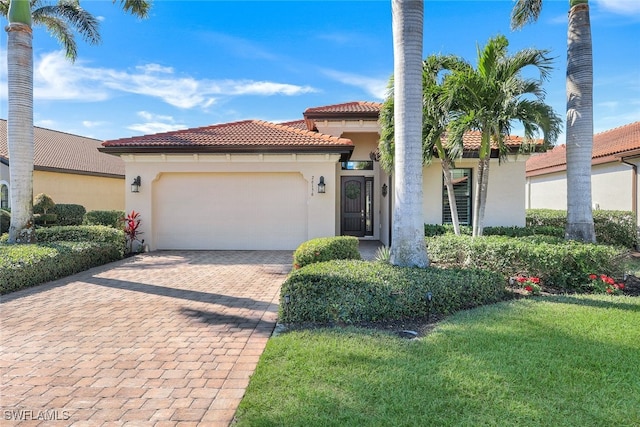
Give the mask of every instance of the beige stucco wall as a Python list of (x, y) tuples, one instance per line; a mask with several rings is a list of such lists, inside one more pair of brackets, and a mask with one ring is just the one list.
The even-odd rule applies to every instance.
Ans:
[[(638, 178), (634, 176), (633, 169), (629, 166), (616, 161), (592, 166), (592, 203), (594, 208), (606, 210), (633, 210), (632, 197), (633, 180)], [(554, 173), (529, 177), (526, 184), (527, 196), (527, 208), (567, 209), (566, 171)]]
[(592, 200), (594, 207), (606, 210), (622, 210), (629, 211), (633, 209), (631, 196), (633, 184), (632, 179), (634, 179), (632, 168), (624, 164), (618, 162), (592, 166)]
[(54, 172), (40, 171), (34, 171), (33, 186), (34, 197), (42, 192), (49, 195), (55, 203), (72, 204), (78, 204), (84, 206), (87, 211), (96, 210), (123, 210), (125, 206), (125, 180), (121, 178), (113, 178)]
[(550, 174), (528, 177), (525, 184), (526, 198), (526, 207), (532, 209), (566, 209), (566, 175), (563, 171)]
[[(525, 186), (525, 156), (519, 156), (500, 163), (496, 160), (491, 160), (486, 208), (484, 222), (484, 226), (525, 226), (525, 194), (523, 190)], [(426, 167), (423, 172), (424, 198), (423, 202), (425, 223), (430, 224), (442, 224), (442, 209), (443, 187), (442, 168), (440, 162), (435, 162), (431, 165)], [(473, 182), (472, 193), (475, 194), (477, 179), (477, 159), (461, 159), (456, 162), (456, 168), (473, 168)]]
[[(294, 249), (302, 241), (317, 237), (332, 236), (336, 233), (334, 219), (336, 209), (335, 202), (336, 189), (335, 166), (339, 159), (339, 155), (321, 154), (297, 155), (293, 154), (271, 155), (248, 154), (220, 155), (134, 155), (122, 156), (125, 162), (127, 182), (132, 181), (136, 175), (141, 177), (140, 193), (126, 192), (126, 211), (137, 210), (141, 215), (141, 230), (150, 250), (157, 250), (157, 218), (166, 218), (166, 213), (154, 212), (159, 207), (154, 204), (153, 197), (155, 188), (162, 179), (163, 174), (236, 174), (240, 177), (244, 174), (285, 174), (290, 173), (299, 175), (304, 182), (306, 202), (306, 225), (307, 229), (305, 238), (290, 247), (277, 249)], [(180, 189), (182, 199), (190, 197), (194, 200), (199, 200), (204, 197), (216, 197), (215, 194), (209, 194), (204, 186), (193, 185)], [(233, 223), (255, 224), (260, 218), (256, 210), (245, 210), (243, 219), (237, 217), (243, 213), (234, 210)], [(278, 198), (281, 210), (300, 209), (297, 196), (289, 201)], [(226, 192), (247, 191), (239, 179), (236, 188), (232, 181), (226, 180)], [(268, 197), (268, 189), (256, 189), (255, 206), (259, 209), (262, 197)], [(317, 194), (317, 185), (320, 175), (325, 177), (326, 193)], [(253, 249), (268, 245), (263, 236)], [(284, 226), (282, 230), (270, 230), (275, 233), (288, 233)], [(179, 231), (180, 221), (176, 217), (175, 227)], [(219, 201), (222, 205), (225, 201), (223, 197)], [(249, 231), (238, 229), (240, 233)]]

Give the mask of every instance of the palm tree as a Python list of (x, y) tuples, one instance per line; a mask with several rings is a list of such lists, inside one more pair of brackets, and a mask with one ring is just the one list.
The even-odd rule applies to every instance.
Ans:
[[(453, 71), (445, 80), (444, 85), (448, 94), (456, 98), (452, 105), (458, 109), (449, 125), (448, 140), (452, 142), (450, 149), (454, 151), (463, 147), (463, 135), (472, 129), (481, 132), (481, 143), (478, 154), (479, 160), (473, 211), (473, 236), (479, 236), (483, 234), (484, 218), (488, 186), (490, 160), (493, 144), (500, 159), (505, 159), (507, 152), (504, 137), (510, 134), (512, 121), (519, 121), (524, 128), (525, 140), (532, 141), (541, 131), (544, 135), (544, 142), (548, 145), (556, 139), (560, 129), (561, 119), (555, 113), (551, 107), (544, 103), (544, 92), (541, 84), (548, 76), (552, 60), (547, 56), (548, 52), (544, 50), (524, 49), (511, 56), (507, 53), (508, 41), (505, 36), (497, 36), (489, 40), (483, 50), (478, 49), (477, 69), (470, 67)], [(523, 69), (532, 65), (539, 71), (540, 79), (524, 79), (521, 75)]]
[(390, 261), (393, 265), (415, 267), (428, 267), (429, 261), (424, 236), (423, 210), (421, 125), (422, 121), (422, 92), (421, 87), (424, 5), (422, 0), (392, 0), (392, 20), (394, 55), (394, 94), (396, 99), (394, 112), (395, 144), (395, 203), (393, 219), (393, 239), (390, 252)]
[[(455, 234), (460, 234), (457, 206), (451, 172), (455, 160), (450, 157), (451, 151), (443, 145), (442, 138), (447, 126), (452, 98), (447, 95), (442, 84), (442, 77), (447, 70), (461, 69), (468, 66), (464, 60), (452, 55), (430, 55), (423, 63), (423, 113), (422, 122), (423, 164), (430, 164), (435, 154), (441, 161), (443, 176), (448, 196), (450, 210)], [(380, 115), (381, 133), (381, 138), (379, 146), (381, 167), (388, 172), (393, 171), (394, 147), (394, 133), (393, 112), (394, 108), (393, 89), (393, 76), (388, 87), (388, 95), (383, 104)]]
[[(74, 37), (74, 30), (92, 45), (100, 41), (97, 19), (80, 7), (79, 0), (60, 0), (54, 5), (46, 5), (40, 0), (0, 0), (0, 13), (8, 18), (8, 35), (7, 62), (8, 68), (8, 128), (7, 133), (10, 162), (12, 216), (9, 231), (9, 243), (30, 243), (35, 241), (33, 214), (33, 167), (34, 147), (33, 124), (33, 63), (32, 40), (32, 22), (43, 26), (60, 41), (68, 58), (75, 61), (77, 54), (77, 48)], [(121, 0), (120, 4), (126, 12), (142, 17), (146, 17), (151, 3), (146, 0)]]
[[(592, 212), (591, 167), (593, 140), (593, 74), (592, 41), (588, 0), (569, 0), (566, 86), (567, 111), (566, 116), (567, 198), (567, 223), (565, 233), (566, 239), (595, 242), (595, 233)], [(538, 19), (542, 6), (542, 0), (518, 0), (512, 11), (511, 20), (512, 28), (516, 29)]]

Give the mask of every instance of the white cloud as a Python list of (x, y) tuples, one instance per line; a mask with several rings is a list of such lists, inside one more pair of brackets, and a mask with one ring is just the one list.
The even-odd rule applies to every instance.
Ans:
[(149, 122), (147, 123), (134, 124), (127, 126), (127, 129), (135, 131), (145, 135), (152, 134), (168, 132), (187, 128), (187, 126), (176, 124), (170, 124), (158, 122)]
[(596, 0), (600, 7), (616, 13), (627, 15), (640, 15), (640, 1), (636, 0)]
[(128, 129), (146, 134), (150, 134), (168, 132), (187, 128), (185, 124), (176, 123), (172, 116), (155, 114), (147, 111), (138, 111), (137, 115), (147, 122), (143, 123), (138, 123), (127, 126)]
[(329, 77), (344, 84), (361, 88), (377, 99), (381, 100), (386, 97), (387, 90), (388, 78), (375, 78), (328, 69), (323, 69), (322, 72)]
[[(206, 108), (214, 104), (219, 96), (247, 96), (251, 95), (268, 96), (280, 95), (292, 96), (316, 91), (313, 87), (266, 81), (224, 79), (224, 80), (198, 79), (188, 76), (181, 76), (171, 67), (153, 63), (137, 66), (132, 72), (106, 68), (91, 67), (88, 62), (80, 60), (73, 64), (66, 59), (61, 51), (57, 51), (44, 54), (37, 58), (34, 65), (34, 100), (73, 100), (85, 102), (98, 102), (114, 97), (117, 92), (141, 95), (160, 99), (167, 104), (183, 109)], [(6, 88), (5, 71), (0, 71), (0, 83)], [(0, 92), (0, 97), (6, 98), (6, 92)]]
[(103, 126), (108, 124), (108, 122), (102, 121), (94, 121), (84, 120), (86, 121), (82, 121), (82, 125), (87, 128), (93, 128)]

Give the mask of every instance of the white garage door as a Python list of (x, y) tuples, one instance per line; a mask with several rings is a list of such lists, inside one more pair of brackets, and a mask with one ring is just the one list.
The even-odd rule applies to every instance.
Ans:
[(162, 175), (154, 185), (154, 215), (153, 222), (157, 249), (225, 249), (229, 250), (268, 249), (294, 249), (307, 238), (307, 215), (306, 182), (300, 173), (170, 173)]

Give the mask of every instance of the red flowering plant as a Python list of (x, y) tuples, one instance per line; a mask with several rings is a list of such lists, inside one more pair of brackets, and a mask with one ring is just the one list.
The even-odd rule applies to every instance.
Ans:
[(533, 276), (528, 277), (520, 276), (515, 279), (518, 284), (529, 294), (535, 295), (539, 295), (541, 291), (540, 278)]
[(596, 275), (598, 274), (590, 274), (589, 277), (590, 282), (588, 287), (595, 292), (600, 293), (615, 294), (619, 294), (624, 288), (624, 283), (618, 283), (611, 277), (604, 274)]
[[(133, 252), (133, 242), (138, 240), (138, 236), (143, 233), (138, 230), (141, 222), (140, 217), (140, 213), (133, 210), (126, 217), (124, 221), (124, 229), (125, 235), (127, 239), (127, 244), (129, 253)], [(142, 245), (139, 246), (142, 247)]]

